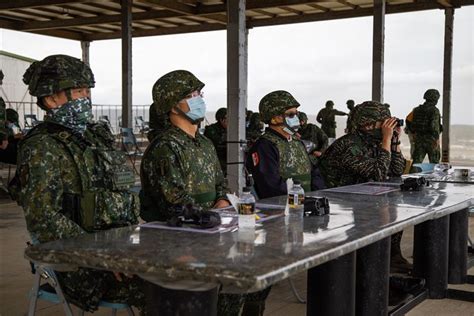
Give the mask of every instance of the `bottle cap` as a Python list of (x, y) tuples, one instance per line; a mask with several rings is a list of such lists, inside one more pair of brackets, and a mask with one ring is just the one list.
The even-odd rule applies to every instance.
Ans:
[(244, 187), (243, 190), (243, 192), (249, 192), (247, 193), (251, 192), (251, 187)]

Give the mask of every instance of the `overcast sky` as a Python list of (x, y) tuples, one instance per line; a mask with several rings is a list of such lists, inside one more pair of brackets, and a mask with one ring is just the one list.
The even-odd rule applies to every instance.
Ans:
[[(326, 100), (332, 99), (340, 110), (346, 110), (345, 101), (351, 97), (358, 103), (371, 99), (372, 43), (372, 17), (256, 28), (249, 31), (249, 54), (248, 105), (250, 109), (257, 110), (259, 100), (269, 91), (282, 89), (291, 92), (302, 105), (300, 110), (314, 115), (323, 107)], [(413, 107), (423, 102), (423, 92), (430, 87), (442, 91), (444, 27), (444, 11), (439, 10), (402, 14), (391, 14), (386, 16), (385, 50), (385, 101), (391, 104), (392, 114), (404, 118)], [(133, 39), (133, 104), (151, 104), (151, 87), (161, 75), (176, 69), (186, 69), (191, 71), (206, 84), (204, 91), (209, 110), (214, 111), (226, 104), (226, 31), (211, 32), (139, 38)], [(474, 6), (461, 8), (455, 11), (452, 95), (452, 124), (474, 124)], [(96, 77), (96, 87), (93, 91), (94, 104), (121, 104), (121, 49), (120, 40), (91, 42), (90, 56), (92, 69)], [(51, 54), (67, 54), (81, 58), (80, 42), (0, 29), (1, 49), (35, 59), (42, 59)]]

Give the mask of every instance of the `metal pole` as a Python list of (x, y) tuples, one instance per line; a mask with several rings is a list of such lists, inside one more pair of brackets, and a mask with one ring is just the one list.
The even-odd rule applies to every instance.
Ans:
[[(90, 66), (90, 41), (81, 41), (82, 60), (83, 62), (89, 66)], [(90, 92), (90, 99), (92, 99), (92, 92)], [(97, 119), (96, 117), (95, 119)]]
[(132, 0), (121, 0), (121, 13), (122, 17), (121, 22), (121, 31), (122, 35), (121, 39), (122, 43), (122, 127), (132, 127), (132, 55)]
[(356, 278), (356, 315), (387, 315), (388, 310), (389, 279), (391, 236), (383, 239), (358, 250), (357, 249)]
[(374, 9), (373, 32), (373, 58), (372, 81), (372, 100), (375, 101), (383, 102), (384, 71), (384, 47), (385, 13), (385, 0), (374, 0)]
[(451, 91), (452, 69), (453, 34), (454, 8), (447, 8), (445, 11), (445, 27), (444, 50), (443, 84), (443, 100), (442, 123), (443, 127), (442, 140), (442, 162), (450, 162), (450, 123), (451, 101)]
[(239, 141), (245, 141), (245, 111), (247, 103), (247, 60), (248, 32), (246, 27), (245, 14), (245, 0), (229, 0), (227, 3), (227, 15), (228, 19), (227, 30), (227, 97), (228, 114), (227, 151), (228, 156), (227, 177), (230, 189), (234, 192), (240, 192), (245, 183), (243, 168), (243, 149)]
[(447, 286), (448, 282), (448, 252), (449, 242), (448, 238), (449, 234), (449, 215), (441, 218), (424, 222), (415, 226), (414, 235), (414, 248), (413, 252), (414, 270), (414, 276), (426, 278), (426, 286), (429, 293), (429, 298), (434, 299), (442, 299), (446, 297)]
[(355, 315), (355, 278), (356, 257), (355, 252), (353, 252), (308, 270), (307, 281), (307, 315), (317, 315), (336, 316), (343, 315), (348, 316)]

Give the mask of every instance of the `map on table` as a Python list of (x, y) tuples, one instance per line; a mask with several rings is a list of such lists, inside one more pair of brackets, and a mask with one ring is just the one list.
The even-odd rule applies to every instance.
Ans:
[(395, 183), (381, 182), (369, 182), (353, 185), (338, 187), (326, 189), (319, 192), (327, 192), (348, 193), (352, 194), (373, 195), (380, 195), (396, 191), (400, 191), (400, 184)]
[[(141, 224), (140, 227), (149, 228), (155, 228), (159, 229), (181, 231), (202, 233), (206, 234), (210, 234), (230, 232), (238, 230), (238, 215), (232, 206), (217, 210), (221, 217), (221, 225), (211, 228), (202, 228), (197, 225), (184, 223), (181, 227), (170, 226), (165, 222), (157, 221)], [(271, 219), (283, 216), (284, 214), (284, 206), (270, 205), (265, 204), (260, 208), (258, 202), (256, 206), (257, 211), (256, 216), (256, 223), (258, 224)]]

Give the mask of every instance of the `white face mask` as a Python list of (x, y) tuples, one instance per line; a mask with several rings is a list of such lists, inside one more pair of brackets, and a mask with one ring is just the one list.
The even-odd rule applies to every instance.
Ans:
[(186, 113), (185, 114), (188, 118), (197, 124), (199, 122), (203, 119), (204, 119), (206, 111), (206, 105), (202, 97), (201, 96), (197, 96), (187, 99), (186, 101), (188, 105), (190, 110)]

